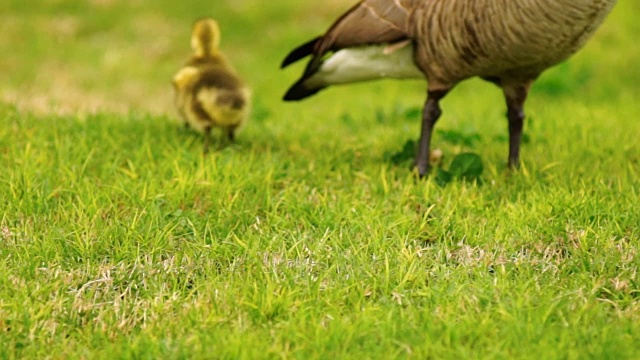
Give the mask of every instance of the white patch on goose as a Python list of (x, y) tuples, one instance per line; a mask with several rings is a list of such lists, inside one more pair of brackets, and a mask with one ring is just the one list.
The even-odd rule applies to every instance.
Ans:
[(399, 79), (414, 78), (424, 78), (424, 75), (414, 63), (414, 49), (412, 45), (408, 44), (397, 49), (392, 47), (394, 45), (376, 45), (344, 49), (338, 51), (324, 61), (318, 71), (305, 82), (308, 87), (322, 87), (337, 84), (343, 84), (385, 78), (395, 78)]

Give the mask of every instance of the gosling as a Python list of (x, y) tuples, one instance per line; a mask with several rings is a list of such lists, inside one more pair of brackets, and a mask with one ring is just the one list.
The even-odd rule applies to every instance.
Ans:
[(214, 19), (206, 18), (198, 21), (194, 24), (191, 37), (192, 56), (176, 74), (173, 78), (173, 85), (175, 92), (175, 101), (177, 109), (184, 121), (185, 126), (204, 133), (204, 153), (209, 152), (212, 127), (220, 128), (226, 135), (230, 142), (235, 141), (235, 134), (238, 129), (247, 119), (250, 105), (250, 90), (238, 76), (219, 49), (220, 41), (220, 29), (218, 24)]

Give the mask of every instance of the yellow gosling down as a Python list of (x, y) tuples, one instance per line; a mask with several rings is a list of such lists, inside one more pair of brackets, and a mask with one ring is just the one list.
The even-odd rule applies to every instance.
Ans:
[(291, 86), (284, 97), (284, 101), (297, 101), (312, 95), (329, 86), (383, 78), (421, 78), (427, 80), (427, 97), (423, 111), (421, 136), (415, 164), (421, 177), (429, 172), (429, 153), (433, 128), (441, 113), (440, 100), (460, 82), (473, 77), (479, 77), (495, 84), (502, 89), (507, 107), (509, 138), (508, 166), (513, 168), (519, 165), (520, 146), (524, 116), (524, 104), (531, 86), (545, 70), (567, 59), (584, 45), (615, 5), (616, 0), (362, 0), (335, 21), (326, 33), (292, 50), (282, 63), (282, 68), (306, 57), (310, 59), (300, 79)]
[(204, 153), (209, 152), (211, 132), (213, 127), (221, 128), (230, 141), (234, 141), (236, 131), (247, 119), (250, 106), (250, 90), (237, 75), (219, 49), (220, 39), (220, 30), (218, 24), (215, 20), (206, 18), (198, 21), (194, 24), (191, 38), (192, 56), (173, 78), (173, 84), (175, 91), (175, 101), (177, 109), (184, 121), (185, 125), (198, 131), (204, 133)]

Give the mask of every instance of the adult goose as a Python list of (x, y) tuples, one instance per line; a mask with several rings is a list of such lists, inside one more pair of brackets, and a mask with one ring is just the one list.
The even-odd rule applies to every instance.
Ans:
[(307, 56), (311, 58), (302, 76), (285, 94), (284, 101), (299, 100), (314, 94), (327, 86), (387, 77), (396, 78), (426, 78), (428, 85), (427, 97), (422, 116), (422, 130), (415, 164), (421, 177), (429, 171), (429, 148), (434, 125), (441, 115), (440, 100), (461, 81), (474, 77), (479, 77), (502, 87), (508, 110), (509, 146), (508, 165), (512, 168), (518, 166), (524, 115), (524, 104), (531, 86), (543, 71), (563, 61), (580, 49), (603, 21), (617, 0), (363, 0), (349, 10), (334, 23), (325, 34), (294, 49), (283, 61), (282, 68)]

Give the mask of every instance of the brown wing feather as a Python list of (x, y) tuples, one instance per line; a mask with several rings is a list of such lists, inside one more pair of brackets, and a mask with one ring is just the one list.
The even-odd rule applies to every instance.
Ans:
[(394, 42), (406, 38), (408, 34), (407, 26), (409, 13), (406, 8), (401, 7), (399, 2), (387, 0), (365, 0), (353, 7), (333, 24), (322, 39), (317, 45), (314, 53), (319, 56), (327, 51), (368, 44)]
[(411, 3), (411, 0), (363, 0), (349, 10), (337, 20), (333, 24), (323, 36), (306, 43), (293, 50), (285, 59), (283, 66), (288, 65), (308, 55), (313, 55), (304, 74), (311, 74), (319, 67), (325, 54), (330, 51), (336, 51), (344, 48), (370, 44), (389, 43), (407, 39), (409, 35), (408, 20), (411, 11), (405, 3)]

